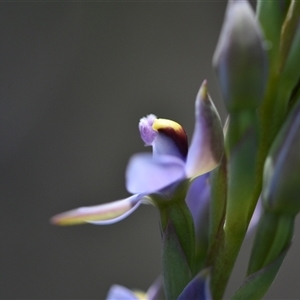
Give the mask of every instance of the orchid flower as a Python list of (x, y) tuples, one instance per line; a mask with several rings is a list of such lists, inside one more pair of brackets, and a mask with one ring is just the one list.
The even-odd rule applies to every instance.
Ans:
[(138, 208), (141, 203), (149, 203), (154, 204), (151, 197), (155, 194), (162, 194), (172, 190), (173, 185), (187, 180), (189, 181), (214, 169), (219, 163), (223, 155), (224, 141), (220, 118), (216, 109), (208, 94), (206, 79), (202, 84), (196, 98), (195, 105), (195, 126), (190, 146), (188, 146), (187, 136), (181, 125), (171, 120), (158, 118), (155, 115), (151, 114), (141, 119), (139, 123), (140, 136), (147, 146), (152, 146), (152, 153), (139, 153), (132, 156), (129, 161), (126, 171), (126, 185), (128, 192), (134, 194), (127, 198), (113, 202), (99, 205), (79, 208), (62, 213), (52, 217), (51, 222), (57, 225), (71, 225), (84, 223), (103, 224), (111, 224), (120, 221), (129, 215)]
[(107, 295), (106, 300), (114, 300), (118, 299), (127, 300), (160, 300), (165, 299), (163, 288), (162, 278), (158, 277), (152, 284), (148, 289), (146, 292), (137, 289), (131, 290), (123, 286), (115, 284), (111, 286), (109, 290)]
[(123, 286), (114, 284), (116, 285), (111, 286), (111, 287), (106, 298), (106, 300), (114, 300), (118, 299), (129, 300), (149, 300), (148, 294), (144, 292), (139, 290), (131, 290)]
[(118, 299), (129, 300), (148, 300), (147, 294), (145, 292), (138, 290), (131, 290), (123, 286), (114, 284), (110, 289), (106, 298), (106, 300), (114, 300)]

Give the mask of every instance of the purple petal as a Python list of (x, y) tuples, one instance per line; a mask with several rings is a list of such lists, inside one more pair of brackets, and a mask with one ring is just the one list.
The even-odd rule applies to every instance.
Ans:
[(179, 295), (178, 300), (194, 299), (201, 300), (211, 300), (212, 298), (209, 286), (209, 270), (207, 269), (203, 269), (197, 276), (192, 279), (190, 283), (186, 286), (182, 293)]
[(178, 158), (173, 156), (166, 155), (162, 155), (158, 156), (154, 159), (150, 153), (140, 153), (132, 156), (128, 164), (126, 172), (126, 186), (128, 191), (132, 193), (143, 193), (147, 194), (158, 191), (163, 188), (180, 179), (185, 178), (184, 162)]
[(113, 285), (110, 289), (106, 298), (106, 300), (138, 300), (138, 297), (130, 290), (125, 287), (118, 285)]
[(147, 300), (158, 300), (165, 299), (164, 289), (162, 276), (159, 276), (153, 283), (149, 288), (147, 291)]
[(109, 203), (86, 207), (77, 208), (57, 215), (51, 218), (51, 223), (58, 225), (73, 225), (85, 223), (90, 223), (94, 224), (101, 225), (111, 224), (119, 221), (125, 218), (138, 208), (144, 195), (142, 194), (138, 194), (125, 199), (120, 200)]
[(247, 234), (248, 234), (253, 231), (254, 227), (255, 228), (259, 221), (263, 211), (263, 207), (261, 199), (258, 200), (258, 201), (255, 209), (250, 222), (248, 228)]
[(209, 173), (207, 173), (198, 177), (193, 180), (189, 188), (188, 192), (186, 196), (186, 202), (193, 217), (194, 225), (195, 227), (196, 237), (198, 237), (205, 232), (204, 227), (208, 226), (208, 222), (210, 193), (210, 186), (208, 181), (209, 177)]
[(195, 125), (192, 139), (188, 154), (186, 166), (186, 172), (189, 177), (195, 177), (208, 172), (215, 168), (219, 163), (222, 157), (224, 150), (224, 138), (220, 118), (216, 109), (208, 94), (206, 81), (204, 81), (201, 86), (196, 98), (195, 109)]
[(153, 148), (153, 156), (155, 157), (159, 155), (168, 155), (175, 156), (179, 158), (184, 161), (186, 161), (187, 154), (188, 150), (188, 142), (186, 133), (180, 124), (172, 120), (164, 119), (159, 118), (154, 121), (152, 128), (157, 131), (157, 135), (152, 144)]

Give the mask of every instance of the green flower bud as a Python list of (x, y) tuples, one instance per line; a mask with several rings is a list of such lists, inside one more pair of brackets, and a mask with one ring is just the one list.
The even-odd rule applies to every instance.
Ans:
[(278, 62), (279, 45), (280, 43), (281, 28), (289, 6), (289, 1), (281, 0), (271, 0), (273, 1), (258, 0), (256, 9), (257, 13), (257, 17), (260, 23), (265, 37), (270, 60), (270, 65), (275, 66)]
[(286, 59), (284, 67), (281, 74), (281, 80), (282, 80), (281, 84), (283, 92), (285, 92), (287, 96), (288, 100), (291, 100), (291, 97), (294, 91), (294, 88), (299, 84), (300, 76), (299, 68), (300, 54), (300, 14), (299, 17), (299, 22), (294, 35), (292, 43), (290, 47), (289, 52)]
[(233, 112), (248, 109), (255, 110), (260, 103), (264, 93), (268, 70), (267, 63), (267, 58), (261, 31), (255, 15), (248, 2), (244, 1), (230, 1), (228, 5), (224, 22), (216, 50), (213, 59), (213, 64), (217, 74), (221, 87), (226, 106), (229, 112)]
[(292, 112), (274, 141), (264, 165), (264, 178), (262, 195), (264, 204), (266, 209), (276, 213), (283, 214), (296, 215), (300, 210), (300, 182), (299, 178), (300, 164), (300, 101)]
[[(299, 32), (300, 20), (300, 2), (297, 0), (292, 0), (289, 7), (287, 14), (281, 29), (280, 53), (280, 69), (281, 71), (287, 58), (289, 54), (291, 46), (292, 46), (297, 29)], [(297, 59), (295, 62), (298, 61)]]

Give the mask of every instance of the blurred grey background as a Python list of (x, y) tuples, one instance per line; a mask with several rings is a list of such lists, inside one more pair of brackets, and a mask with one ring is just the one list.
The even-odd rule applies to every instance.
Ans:
[[(224, 121), (226, 116), (211, 65), (211, 61), (223, 19), (225, 1), (199, 1), (195, 2), (71, 2), (49, 2), (1, 3), (0, 15), (1, 33), (1, 82), (0, 116), (1, 124), (0, 159), (1, 166), (0, 299), (103, 299), (112, 283), (117, 283), (132, 288), (146, 289), (160, 272), (160, 237), (157, 212), (153, 207), (143, 206), (126, 220), (110, 226), (95, 226), (89, 225), (61, 228), (49, 225), (49, 218), (56, 213), (77, 207), (107, 202), (128, 196), (124, 183), (124, 173), (128, 159), (133, 153), (145, 150), (137, 129), (138, 119), (149, 113), (176, 120), (184, 126), (190, 136), (193, 129), (195, 96), (203, 79), (208, 79), (210, 92)], [(300, 296), (299, 229), (294, 243), (275, 282), (265, 299), (294, 299)], [(242, 280), (250, 246), (248, 239), (226, 295), (231, 294)]]

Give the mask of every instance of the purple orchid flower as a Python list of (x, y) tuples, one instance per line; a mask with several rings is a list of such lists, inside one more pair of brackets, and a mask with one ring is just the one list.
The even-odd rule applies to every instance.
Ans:
[(106, 300), (114, 300), (118, 299), (127, 300), (160, 300), (165, 299), (164, 291), (163, 288), (162, 279), (163, 278), (159, 277), (154, 282), (148, 289), (146, 292), (144, 292), (140, 290), (131, 290), (123, 286), (115, 284), (111, 286), (109, 290), (107, 295)]
[(126, 185), (128, 192), (134, 194), (127, 198), (110, 203), (93, 206), (79, 208), (62, 213), (52, 217), (51, 222), (57, 225), (71, 225), (85, 223), (90, 223), (102, 225), (115, 223), (125, 218), (138, 208), (141, 203), (149, 203), (154, 204), (151, 198), (151, 194), (159, 194), (163, 192), (170, 191), (172, 186), (176, 183), (186, 180), (191, 180), (214, 169), (219, 163), (223, 155), (224, 143), (224, 138), (220, 118), (218, 113), (213, 103), (208, 94), (206, 79), (202, 84), (196, 98), (195, 107), (195, 125), (191, 143), (188, 148), (187, 136), (181, 125), (171, 120), (157, 118), (155, 115), (151, 114), (141, 119), (139, 125), (140, 136), (147, 146), (152, 146), (153, 153), (140, 153), (133, 155), (129, 161), (126, 172)]
[(108, 292), (108, 294), (106, 298), (106, 300), (112, 300), (119, 299), (128, 300), (132, 300), (147, 299), (146, 294), (145, 292), (138, 290), (131, 290), (125, 287), (120, 285), (115, 284), (113, 285), (112, 285)]

